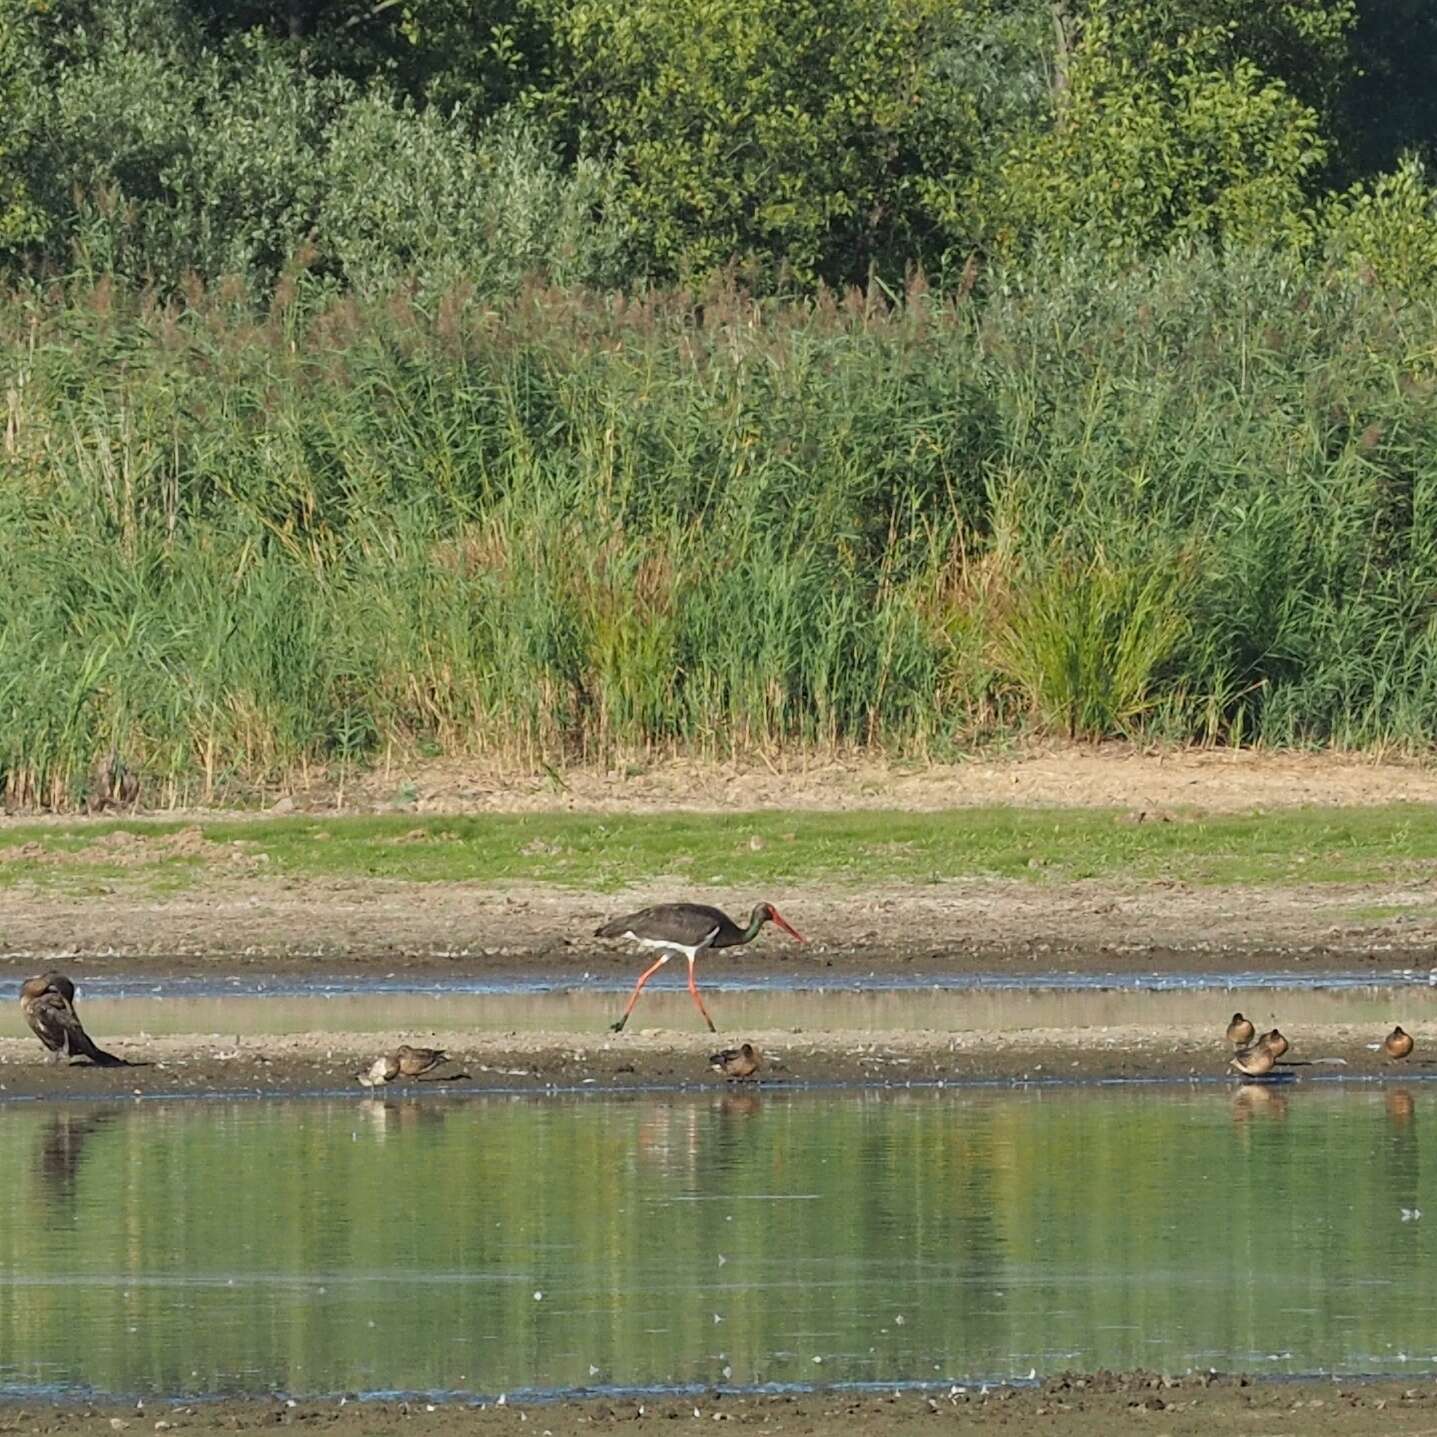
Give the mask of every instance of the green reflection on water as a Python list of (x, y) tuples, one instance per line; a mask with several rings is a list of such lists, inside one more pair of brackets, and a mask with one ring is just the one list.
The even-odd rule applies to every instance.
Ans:
[[(1400, 988), (1149, 991), (1094, 989), (840, 991), (767, 989), (709, 992), (707, 999), (723, 1032), (922, 1029), (983, 1032), (1056, 1027), (1191, 1026), (1208, 1031), (1218, 1043), (1235, 1006), (1240, 1006), (1262, 1029), (1280, 1024), (1309, 1057), (1322, 1051), (1323, 1035), (1307, 1030), (1337, 1023), (1363, 1026), (1378, 1040), (1398, 1021), (1413, 1027), (1437, 1019), (1437, 987), (1412, 985)], [(549, 1031), (604, 1034), (626, 1000), (628, 982), (608, 993), (584, 988), (538, 994), (381, 993), (316, 996), (147, 996), (119, 999), (81, 995), (83, 1016), (91, 1032), (104, 1037), (186, 1034), (259, 1035), (306, 1032), (469, 1032)], [(634, 1022), (692, 1033), (700, 1025), (681, 977), (664, 989), (649, 985)], [(17, 1004), (0, 1008), (0, 1035), (32, 1041)]]
[(571, 1388), (605, 1384), (997, 1378), (1082, 1366), (1405, 1372), (1437, 1351), (1437, 1269), (1423, 1220), (1401, 1216), (1429, 1202), (1421, 1149), (1436, 1098), (1421, 1087), (1322, 1091), (1296, 1083), (1283, 1091), (1215, 1088), (832, 1096), (749, 1093), (583, 1100), (504, 1099), (16, 1106), (0, 1110), (0, 1386), (86, 1386), (117, 1393)]

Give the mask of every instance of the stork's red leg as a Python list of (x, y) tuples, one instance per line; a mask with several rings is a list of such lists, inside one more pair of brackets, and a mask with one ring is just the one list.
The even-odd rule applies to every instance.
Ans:
[(611, 1031), (616, 1032), (622, 1031), (634, 1007), (645, 984), (652, 975), (670, 959), (671, 955), (665, 951), (639, 978), (629, 1001), (620, 1019), (611, 1025)]
[(690, 957), (688, 961), (688, 986), (694, 1001), (705, 1020), (711, 1033), (718, 1032), (702, 1001), (697, 989), (695, 979), (695, 957)]

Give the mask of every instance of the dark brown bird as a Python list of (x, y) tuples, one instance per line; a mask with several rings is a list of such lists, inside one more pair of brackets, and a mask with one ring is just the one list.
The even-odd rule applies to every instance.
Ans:
[(131, 806), (136, 803), (140, 789), (139, 775), (122, 760), (117, 751), (113, 750), (97, 765), (92, 775), (90, 790), (85, 803), (90, 813), (99, 812), (108, 807), (122, 805)]
[(1229, 1062), (1229, 1066), (1245, 1077), (1260, 1077), (1271, 1073), (1276, 1063), (1276, 1058), (1271, 1049), (1260, 1042), (1234, 1056)]
[(20, 1000), (22, 1011), (30, 1028), (50, 1052), (57, 1055), (64, 1053), (72, 1060), (80, 1056), (90, 1059), (92, 1063), (106, 1066), (127, 1065), (124, 1060), (99, 1048), (85, 1032), (74, 1007), (75, 986), (69, 978), (59, 972), (51, 971), (28, 979), (21, 985)]
[(448, 1060), (448, 1054), (443, 1050), (439, 1050), (401, 1045), (395, 1052), (401, 1075), (407, 1077), (420, 1077), (431, 1072)]
[(747, 929), (742, 929), (719, 909), (706, 905), (683, 903), (654, 906), (614, 920), (597, 929), (594, 936), (604, 938), (627, 938), (643, 948), (659, 950), (659, 958), (641, 974), (622, 1016), (610, 1026), (613, 1032), (622, 1031), (647, 980), (677, 952), (688, 959), (688, 988), (711, 1033), (717, 1030), (699, 995), (695, 981), (694, 965), (699, 953), (710, 949), (744, 945), (753, 940), (768, 921), (776, 924), (799, 942), (807, 941), (769, 903), (761, 902), (753, 908)]
[(1398, 1024), (1383, 1041), (1383, 1050), (1391, 1060), (1403, 1060), (1411, 1054), (1415, 1045), (1413, 1037), (1407, 1033)]
[(440, 1050), (402, 1045), (395, 1050), (376, 1058), (369, 1068), (356, 1075), (359, 1081), (365, 1087), (375, 1087), (392, 1081), (401, 1076), (418, 1079), (429, 1074), (448, 1061), (447, 1052)]
[(723, 1050), (709, 1056), (710, 1067), (723, 1074), (730, 1080), (739, 1080), (751, 1078), (757, 1073), (761, 1062), (761, 1054), (751, 1043), (745, 1042), (740, 1047)]
[(1251, 1042), (1255, 1034), (1255, 1028), (1252, 1022), (1240, 1012), (1235, 1012), (1226, 1030), (1226, 1039), (1235, 1047), (1240, 1048)]

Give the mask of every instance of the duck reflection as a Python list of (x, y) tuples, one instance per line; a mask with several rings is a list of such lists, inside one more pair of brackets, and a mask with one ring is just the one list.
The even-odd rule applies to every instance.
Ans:
[(1400, 1086), (1384, 1093), (1384, 1108), (1389, 1126), (1378, 1165), (1391, 1199), (1403, 1213), (1420, 1214), (1422, 1189), (1418, 1129), (1414, 1121), (1415, 1101), (1412, 1092)]
[(93, 1135), (112, 1125), (119, 1113), (119, 1108), (105, 1108), (87, 1111), (62, 1111), (55, 1114), (42, 1130), (36, 1171), (39, 1176), (43, 1200), (48, 1203), (73, 1201), (81, 1162)]
[(381, 1140), (393, 1133), (440, 1129), (446, 1121), (449, 1109), (446, 1105), (417, 1098), (397, 1099), (373, 1097), (359, 1102), (359, 1110)]
[(725, 1090), (708, 1101), (682, 1099), (656, 1106), (636, 1129), (635, 1155), (641, 1166), (673, 1178), (697, 1183), (701, 1176), (725, 1171), (739, 1162), (752, 1145), (756, 1119), (762, 1111), (764, 1099), (758, 1092)]
[(733, 1093), (724, 1095), (716, 1105), (717, 1112), (724, 1118), (750, 1118), (761, 1112), (762, 1100), (756, 1093)]
[(1276, 1084), (1245, 1083), (1239, 1086), (1234, 1096), (1232, 1109), (1234, 1121), (1240, 1124), (1259, 1118), (1281, 1121), (1286, 1119), (1288, 1111), (1288, 1096)]
[(1401, 1130), (1408, 1128), (1412, 1121), (1415, 1108), (1415, 1103), (1412, 1093), (1404, 1087), (1387, 1091), (1384, 1098), (1385, 1111), (1394, 1129)]

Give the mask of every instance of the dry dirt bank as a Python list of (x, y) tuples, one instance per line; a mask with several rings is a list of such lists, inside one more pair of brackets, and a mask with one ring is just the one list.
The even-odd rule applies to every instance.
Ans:
[(950, 764), (886, 763), (863, 756), (777, 756), (722, 763), (676, 760), (624, 764), (607, 770), (572, 770), (557, 778), (543, 771), (514, 771), (471, 761), (411, 762), (383, 767), (343, 785), (321, 780), (277, 798), (283, 810), (375, 811), (398, 807), (425, 813), (528, 812), (546, 810), (641, 813), (686, 810), (840, 810), (890, 808), (924, 810), (995, 804), (1098, 806), (1153, 811), (1175, 806), (1198, 807), (1214, 813), (1300, 805), (1353, 805), (1437, 801), (1437, 767), (1326, 752), (1179, 749), (1169, 751), (1114, 745), (1044, 745), (977, 756)]
[[(916, 811), (999, 804), (1116, 807), (1151, 813), (1178, 806), (1225, 814), (1303, 805), (1360, 805), (1437, 802), (1437, 765), (1322, 752), (1137, 748), (1115, 742), (1098, 746), (1048, 744), (971, 757), (951, 764), (888, 763), (863, 756), (773, 756), (721, 763), (681, 760), (628, 763), (608, 769), (572, 770), (562, 775), (500, 767), (472, 760), (397, 762), (342, 782), (323, 778), (266, 799), (269, 812), (400, 811), (424, 813), (625, 812), (902, 809)], [(167, 816), (244, 816), (255, 811), (166, 807), (161, 793), (142, 790), (142, 802)], [(38, 822), (36, 816), (6, 814), (0, 823)]]
[[(1437, 960), (1437, 889), (1423, 881), (1251, 888), (1191, 887), (1175, 882), (1129, 886), (1094, 880), (1048, 885), (993, 879), (960, 879), (936, 885), (877, 884), (863, 890), (823, 883), (771, 888), (765, 895), (802, 926), (811, 941), (805, 948), (768, 941), (741, 957), (722, 954), (705, 961), (726, 971), (775, 970), (821, 980), (826, 972), (972, 972), (1011, 964), (1018, 972), (1253, 967), (1308, 971), (1321, 967), (1432, 966)], [(21, 884), (0, 891), (0, 958), (17, 973), (34, 959), (66, 956), (225, 960), (230, 963), (343, 958), (349, 968), (526, 969), (547, 963), (580, 968), (633, 965), (634, 956), (590, 940), (595, 924), (639, 903), (688, 897), (681, 883), (668, 879), (645, 886), (643, 894), (599, 895), (517, 883), (501, 888), (466, 883), (217, 877), (195, 891), (159, 898), (119, 891), (88, 896), (42, 893)]]

